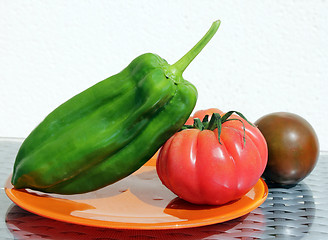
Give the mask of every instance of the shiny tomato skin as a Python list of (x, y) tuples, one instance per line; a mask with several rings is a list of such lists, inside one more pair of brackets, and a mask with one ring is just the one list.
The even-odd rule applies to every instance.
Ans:
[[(246, 128), (246, 141), (245, 146), (243, 141), (244, 131), (242, 122), (236, 121), (230, 121), (223, 124), (220, 138), (221, 144), (219, 142), (217, 128), (213, 131), (207, 130), (189, 129), (180, 131), (171, 137), (162, 147), (158, 156), (156, 169), (159, 177), (164, 185), (181, 198), (192, 203), (199, 204), (220, 205), (238, 199), (247, 193), (258, 181), (265, 168), (267, 160), (267, 148), (265, 140), (258, 129), (249, 125), (246, 121), (242, 120)], [(200, 119), (209, 112), (203, 111), (201, 114), (194, 113)], [(220, 110), (211, 110), (223, 114)], [(237, 115), (232, 118), (239, 118)]]
[[(267, 154), (268, 156), (266, 141), (260, 130), (256, 127), (252, 126), (243, 119), (237, 115), (233, 115), (229, 118), (231, 119), (232, 118), (241, 120), (244, 124), (246, 133), (258, 147), (262, 159), (267, 159)], [(217, 108), (208, 108), (210, 109), (200, 110), (196, 111), (193, 116), (188, 119), (187, 123), (191, 125), (193, 124), (193, 120), (194, 118), (198, 118), (202, 120), (206, 115), (209, 115), (209, 119), (210, 119), (212, 114), (215, 113), (219, 113), (222, 117), (225, 113), (224, 112)], [(243, 125), (240, 121), (229, 121), (225, 123), (224, 122), (224, 127), (230, 127), (238, 129), (242, 132), (244, 130)], [(261, 171), (264, 170), (265, 169), (261, 169)]]
[(283, 185), (292, 185), (296, 184), (309, 175), (314, 168), (316, 164), (319, 153), (319, 144), (316, 133), (310, 124), (304, 119), (296, 114), (285, 112), (278, 112), (274, 113), (268, 114), (255, 121), (255, 125), (260, 129), (266, 140), (268, 145), (268, 163), (263, 176), (266, 180), (272, 182)]

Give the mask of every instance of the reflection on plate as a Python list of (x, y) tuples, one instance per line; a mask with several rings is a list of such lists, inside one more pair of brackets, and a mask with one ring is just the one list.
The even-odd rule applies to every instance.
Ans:
[(90, 240), (112, 239), (127, 240), (145, 239), (152, 240), (165, 240), (169, 239), (188, 240), (211, 239), (236, 239), (240, 238), (249, 239), (260, 239), (265, 233), (266, 228), (265, 221), (265, 217), (259, 207), (248, 214), (232, 220), (221, 223), (192, 228), (156, 230), (132, 229), (117, 229), (93, 227), (67, 223), (46, 218), (36, 215), (26, 211), (14, 204), (8, 210), (6, 216), (6, 225), (9, 230), (16, 239), (47, 239), (58, 240), (67, 239)]
[(101, 189), (89, 193), (73, 195), (69, 195), (47, 194), (36, 191), (22, 189), (18, 190), (13, 188), (8, 178), (5, 188), (6, 193), (11, 200), (19, 206), (28, 211), (42, 216), (61, 221), (83, 225), (109, 228), (132, 229), (161, 229), (184, 228), (208, 225), (223, 222), (242, 216), (252, 211), (264, 202), (267, 197), (268, 189), (264, 181), (261, 178), (254, 187), (244, 196), (240, 199), (231, 203), (219, 206), (194, 205), (180, 199), (163, 185), (157, 176), (153, 158), (149, 162), (133, 174), (116, 183)]

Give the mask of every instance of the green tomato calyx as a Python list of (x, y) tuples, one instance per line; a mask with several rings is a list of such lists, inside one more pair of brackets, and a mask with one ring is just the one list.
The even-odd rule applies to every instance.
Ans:
[(184, 125), (181, 129), (181, 130), (190, 129), (197, 129), (201, 131), (206, 130), (214, 131), (217, 127), (218, 131), (218, 140), (221, 145), (220, 137), (222, 129), (222, 124), (228, 121), (240, 121), (243, 125), (243, 132), (244, 130), (243, 138), (243, 142), (245, 146), (246, 140), (245, 125), (243, 121), (241, 119), (233, 118), (229, 118), (234, 112), (238, 115), (248, 123), (252, 126), (255, 127), (251, 122), (249, 122), (243, 114), (237, 111), (229, 111), (222, 116), (218, 113), (213, 113), (210, 120), (209, 119), (209, 115), (205, 115), (205, 116), (202, 121), (198, 118), (194, 118), (194, 122), (193, 125)]

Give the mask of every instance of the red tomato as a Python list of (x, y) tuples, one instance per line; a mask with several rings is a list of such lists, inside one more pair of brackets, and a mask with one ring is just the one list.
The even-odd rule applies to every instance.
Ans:
[[(181, 198), (189, 202), (197, 204), (201, 204), (220, 205), (238, 199), (244, 195), (256, 184), (266, 167), (268, 151), (265, 139), (259, 130), (237, 115), (233, 115), (228, 119), (239, 119), (244, 123), (245, 131), (242, 122), (235, 120), (222, 123), (222, 129), (219, 144), (218, 137), (218, 129), (210, 130), (187, 129), (176, 133), (163, 145), (159, 153), (156, 165), (158, 175), (164, 185)], [(217, 111), (222, 116), (222, 111), (215, 109), (211, 109), (207, 111), (196, 112), (193, 116), (202, 119), (206, 115)], [(243, 138), (245, 135), (245, 145)]]

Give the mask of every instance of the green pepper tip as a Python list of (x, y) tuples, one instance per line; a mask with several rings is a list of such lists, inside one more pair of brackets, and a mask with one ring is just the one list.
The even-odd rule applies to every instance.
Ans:
[(219, 27), (221, 23), (221, 20), (217, 20), (213, 22), (212, 25)]

